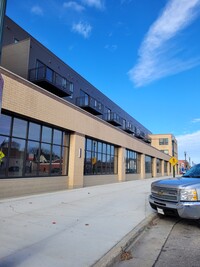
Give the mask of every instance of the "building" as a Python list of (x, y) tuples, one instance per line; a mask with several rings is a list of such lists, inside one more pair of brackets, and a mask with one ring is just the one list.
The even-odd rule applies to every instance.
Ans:
[(186, 160), (179, 160), (178, 162), (179, 168), (179, 172), (180, 174), (184, 174), (187, 170), (191, 168), (190, 163)]
[(172, 171), (169, 161), (170, 156), (151, 145), (150, 137), (152, 132), (123, 110), (91, 84), (9, 18), (5, 16), (2, 58), (0, 70), (4, 81), (2, 105), (2, 114), (0, 118), (0, 148), (1, 152), (0, 167), (0, 197), (6, 197), (24, 195), (33, 193), (46, 192), (96, 185), (126, 181), (166, 175), (170, 175)]
[[(176, 138), (171, 134), (149, 134), (149, 136), (151, 140), (151, 145), (164, 153), (170, 156), (171, 157), (176, 157), (174, 158), (178, 159), (178, 147)], [(178, 164), (177, 162), (176, 168), (176, 172), (178, 175), (179, 171)]]
[(149, 136), (151, 140), (151, 145), (158, 149), (164, 153), (171, 156), (171, 157), (173, 156), (176, 158), (178, 158), (178, 150), (177, 141), (174, 136), (175, 135), (169, 134), (149, 134)]

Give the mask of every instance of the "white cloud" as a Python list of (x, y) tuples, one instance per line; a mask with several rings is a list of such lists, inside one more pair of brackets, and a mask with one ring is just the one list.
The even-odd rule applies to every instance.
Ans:
[(138, 87), (146, 84), (165, 76), (174, 74), (194, 67), (195, 66), (200, 64), (200, 58), (180, 60), (177, 56), (181, 51), (175, 48), (175, 46), (171, 47), (170, 41), (182, 30), (192, 23), (197, 16), (199, 9), (200, 4), (200, 0), (169, 0), (169, 2), (159, 17), (150, 28), (148, 32), (143, 41), (139, 51), (139, 56), (138, 63), (128, 73), (130, 78), (135, 84)]
[(184, 154), (185, 151), (187, 154), (187, 159), (188, 161), (190, 156), (191, 162), (193, 161), (195, 163), (200, 163), (200, 130), (195, 132), (194, 133), (177, 136), (176, 137), (178, 144), (178, 158), (181, 159), (185, 159)]
[(85, 7), (81, 5), (74, 1), (70, 1), (68, 2), (64, 2), (63, 7), (65, 8), (72, 9), (78, 12), (82, 12), (85, 8)]
[(86, 5), (90, 7), (94, 7), (98, 9), (104, 9), (104, 0), (82, 0), (82, 2)]
[(90, 34), (92, 29), (91, 25), (87, 23), (80, 22), (76, 24), (73, 24), (72, 29), (73, 31), (78, 33), (82, 35), (84, 38), (88, 38)]
[(192, 120), (192, 123), (196, 123), (200, 122), (200, 118), (196, 118)]
[(43, 15), (43, 11), (41, 7), (37, 5), (35, 7), (34, 5), (31, 9), (31, 11), (33, 14), (40, 15), (40, 16)]

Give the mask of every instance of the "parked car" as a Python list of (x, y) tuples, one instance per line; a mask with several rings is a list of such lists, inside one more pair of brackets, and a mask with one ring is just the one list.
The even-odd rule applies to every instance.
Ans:
[(9, 170), (8, 168), (9, 172), (19, 172), (19, 166), (11, 166), (10, 168), (9, 166)]
[(183, 176), (174, 178), (165, 179), (153, 182), (151, 185), (151, 193), (149, 197), (149, 202), (152, 208), (162, 215), (176, 215), (182, 218), (195, 219), (200, 219), (200, 164), (197, 164), (187, 171)]

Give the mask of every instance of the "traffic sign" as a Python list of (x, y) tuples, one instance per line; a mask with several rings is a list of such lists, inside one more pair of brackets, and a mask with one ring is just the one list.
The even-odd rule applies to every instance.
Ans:
[(178, 162), (177, 158), (173, 157), (171, 157), (169, 161), (172, 165), (173, 166), (175, 166)]
[(4, 158), (5, 156), (5, 155), (1, 150), (0, 152), (0, 159)]

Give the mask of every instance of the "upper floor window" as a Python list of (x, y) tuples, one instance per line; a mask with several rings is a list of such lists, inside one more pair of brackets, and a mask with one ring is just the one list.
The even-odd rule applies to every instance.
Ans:
[(168, 145), (168, 138), (159, 138), (159, 145)]
[(126, 120), (124, 119), (122, 119), (122, 126), (124, 130), (126, 127)]
[(107, 121), (108, 120), (110, 120), (111, 116), (111, 109), (110, 109), (107, 107), (105, 107), (105, 112)]
[(169, 150), (161, 150), (163, 153), (168, 154), (169, 154)]
[(71, 100), (73, 98), (74, 90), (74, 84), (71, 82), (69, 82), (69, 86), (70, 96)]
[(20, 41), (16, 38), (14, 38), (14, 42), (15, 44), (19, 42)]
[(80, 101), (83, 103), (81, 104), (88, 105), (89, 105), (89, 95), (82, 90), (80, 90), (80, 94), (81, 98)]

